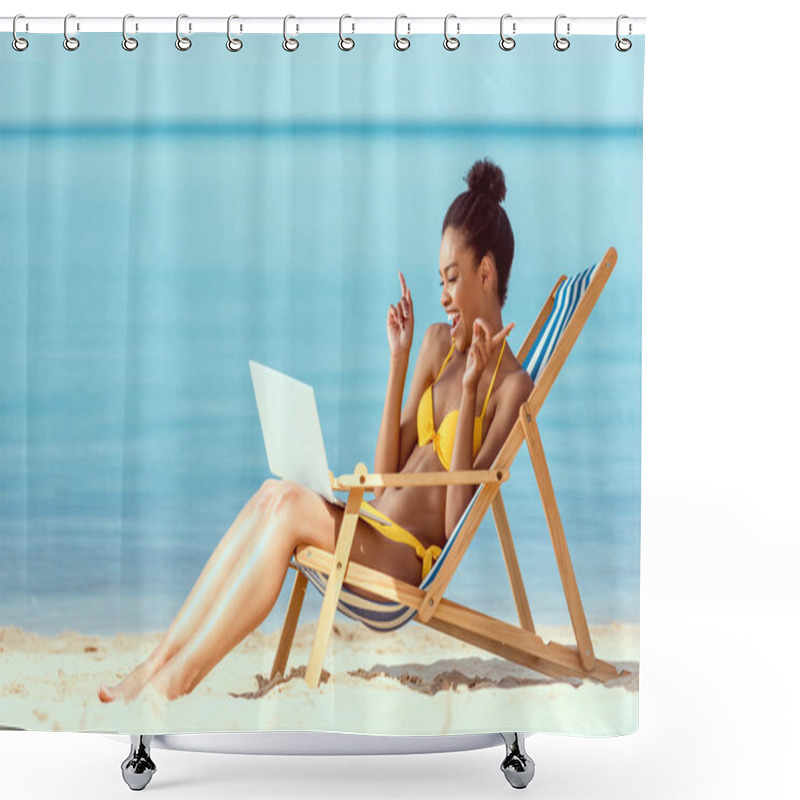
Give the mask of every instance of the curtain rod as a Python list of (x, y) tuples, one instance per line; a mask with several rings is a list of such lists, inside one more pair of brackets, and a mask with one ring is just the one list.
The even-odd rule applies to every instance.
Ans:
[[(574, 17), (559, 15), (559, 35), (579, 34), (612, 35), (616, 33), (617, 17)], [(500, 17), (460, 17), (451, 14), (448, 24), (448, 35), (453, 36), (475, 34), (500, 34)], [(358, 17), (346, 15), (341, 27), (345, 34), (395, 34), (395, 17)], [(506, 36), (541, 33), (554, 34), (555, 17), (516, 17), (507, 15), (503, 27)], [(83, 17), (71, 14), (68, 23), (68, 34), (108, 32), (122, 32), (122, 17)], [(288, 23), (288, 33), (292, 35), (310, 33), (338, 33), (340, 29), (340, 17), (314, 17), (292, 16)], [(237, 34), (284, 33), (284, 17), (236, 17), (231, 23), (231, 30)], [(411, 17), (402, 15), (398, 21), (398, 31), (401, 36), (420, 34), (444, 34), (445, 17)], [(181, 15), (181, 35), (193, 33), (227, 33), (228, 17), (198, 17)], [(129, 35), (136, 33), (176, 32), (176, 17), (132, 17), (128, 19), (126, 28)], [(17, 33), (64, 33), (65, 17), (22, 17), (17, 20)], [(643, 34), (646, 19), (642, 17), (627, 17), (621, 21), (621, 33), (625, 36)], [(11, 33), (13, 17), (0, 17), (0, 30)]]

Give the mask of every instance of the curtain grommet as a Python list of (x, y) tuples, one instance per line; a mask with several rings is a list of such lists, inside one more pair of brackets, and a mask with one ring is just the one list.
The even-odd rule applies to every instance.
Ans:
[[(345, 51), (349, 51), (353, 49), (355, 45), (355, 41), (352, 38), (343, 36), (343, 22), (345, 18), (353, 18), (348, 14), (343, 14), (339, 20), (339, 40), (338, 45), (341, 50)], [(354, 32), (354, 24), (352, 24), (352, 29)]]
[[(191, 39), (187, 37), (182, 36), (180, 32), (180, 20), (183, 18), (188, 18), (188, 14), (179, 14), (176, 19), (176, 40), (175, 45), (178, 50), (185, 51), (189, 49), (192, 45)], [(191, 24), (189, 27), (191, 33)]]
[(128, 18), (134, 18), (134, 15), (130, 14), (126, 14), (123, 18), (122, 25), (122, 41), (121, 45), (126, 51), (130, 52), (136, 50), (139, 44), (136, 38), (127, 36), (126, 26)]
[[(283, 30), (283, 34), (284, 40), (282, 44), (283, 49), (288, 52), (295, 52), (299, 47), (299, 43), (298, 39), (287, 36), (287, 24), (289, 19), (296, 19), (295, 15), (287, 15), (284, 17)], [(297, 26), (297, 30), (299, 30), (299, 26)]]
[(14, 16), (12, 24), (12, 35), (13, 33), (12, 45), (13, 49), (18, 52), (23, 52), (28, 48), (29, 44), (28, 40), (18, 36), (16, 28), (18, 19), (26, 17), (22, 13)]
[[(65, 16), (64, 21), (64, 40), (63, 45), (66, 50), (71, 51), (77, 50), (80, 44), (79, 40), (75, 37), (68, 36), (68, 20), (71, 18), (76, 18), (76, 15), (70, 13)], [(76, 29), (79, 30), (79, 25)]]
[[(505, 19), (513, 17), (511, 14), (503, 14), (500, 20), (500, 38), (499, 47), (506, 52), (514, 49), (516, 42), (513, 37), (504, 35), (503, 27)], [(516, 34), (516, 24), (512, 22), (512, 33)]]
[(456, 36), (449, 36), (447, 29), (449, 19), (458, 17), (456, 14), (447, 14), (444, 20), (444, 40), (443, 44), (444, 48), (451, 52), (457, 50), (460, 45), (460, 41), (457, 36), (460, 32), (460, 22), (457, 22), (456, 31)]
[[(560, 19), (566, 19), (568, 15), (560, 14), (555, 17), (554, 26), (554, 33), (555, 39), (554, 44), (554, 48), (560, 52), (566, 51), (570, 45), (569, 39), (564, 36), (560, 37), (558, 31), (558, 23)], [(570, 23), (567, 21), (567, 37), (570, 33)]]
[(231, 52), (239, 52), (243, 47), (243, 43), (241, 39), (236, 38), (231, 36), (231, 21), (234, 19), (239, 19), (238, 15), (229, 15), (227, 23), (227, 38), (226, 47)]
[[(402, 18), (408, 19), (406, 15), (402, 14), (395, 17), (395, 36), (394, 47), (399, 51), (404, 51), (409, 49), (411, 45), (410, 39), (405, 37), (400, 37), (398, 29), (399, 20)], [(407, 23), (408, 30), (407, 33), (410, 34), (410, 23)]]

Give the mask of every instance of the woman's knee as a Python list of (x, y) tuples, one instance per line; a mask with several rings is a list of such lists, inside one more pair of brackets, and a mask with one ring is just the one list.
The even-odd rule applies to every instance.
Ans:
[(263, 481), (260, 487), (260, 493), (268, 493), (278, 487), (283, 482), (279, 479), (272, 478), (268, 478)]
[(267, 479), (262, 485), (260, 490), (259, 505), (260, 511), (271, 516), (281, 514), (290, 513), (293, 505), (301, 499), (303, 491), (303, 487), (293, 481), (285, 480)]
[(261, 485), (253, 498), (260, 510), (265, 509), (273, 500), (276, 492), (280, 489), (281, 481), (273, 478), (267, 478)]
[(259, 493), (259, 505), (260, 523), (255, 528), (260, 531), (270, 530), (270, 535), (279, 537), (290, 547), (302, 543), (312, 544), (332, 551), (336, 545), (336, 532), (341, 521), (341, 512), (335, 507), (327, 507), (326, 502), (306, 487), (288, 479), (268, 479), (263, 483)]

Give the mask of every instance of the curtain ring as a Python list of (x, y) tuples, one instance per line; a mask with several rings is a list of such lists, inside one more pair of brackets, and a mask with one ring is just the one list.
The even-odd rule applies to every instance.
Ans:
[[(570, 43), (568, 39), (564, 37), (559, 37), (558, 30), (558, 23), (559, 19), (565, 19), (568, 17), (564, 14), (560, 14), (555, 17), (554, 30), (555, 39), (554, 44), (555, 49), (562, 52), (568, 49), (570, 45)], [(567, 26), (567, 36), (570, 32), (570, 24), (568, 21)]]
[(227, 40), (226, 47), (231, 52), (237, 52), (241, 50), (243, 46), (241, 39), (231, 37), (231, 20), (240, 18), (236, 15), (232, 15), (228, 17), (227, 28)]
[[(348, 18), (353, 19), (349, 14), (345, 14), (340, 17), (339, 24), (339, 40), (338, 45), (341, 50), (348, 51), (353, 49), (355, 44), (354, 39), (347, 37), (343, 37), (343, 19)], [(354, 31), (354, 23), (352, 26)]]
[(12, 29), (13, 37), (12, 46), (16, 51), (21, 52), (27, 49), (29, 42), (25, 39), (17, 35), (16, 27), (18, 19), (25, 18), (24, 15), (18, 14), (13, 18)]
[(134, 15), (130, 14), (126, 14), (123, 18), (122, 25), (122, 37), (123, 37), (121, 45), (126, 51), (134, 51), (138, 46), (138, 40), (132, 37), (128, 37), (126, 31), (126, 23), (129, 18), (134, 18)]
[[(449, 37), (447, 31), (448, 20), (451, 18), (456, 18), (457, 14), (449, 14), (445, 17), (444, 24), (444, 40), (443, 45), (447, 50), (452, 51), (456, 50), (460, 45), (460, 40), (456, 37)], [(457, 33), (460, 33), (460, 23), (457, 23)]]
[(70, 51), (74, 51), (78, 48), (80, 43), (77, 38), (68, 36), (67, 32), (68, 20), (70, 18), (75, 18), (76, 14), (66, 14), (64, 21), (64, 40), (63, 44), (64, 48)]
[(283, 49), (289, 52), (293, 52), (299, 48), (299, 41), (295, 38), (287, 37), (287, 23), (289, 19), (296, 19), (296, 17), (292, 15), (288, 15), (284, 17), (283, 32), (284, 40), (282, 44)]
[[(516, 42), (512, 37), (503, 35), (503, 26), (505, 18), (511, 18), (512, 14), (504, 14), (500, 20), (500, 41), (499, 45), (502, 50), (509, 51), (515, 47)], [(515, 34), (515, 22), (512, 25), (512, 30)]]
[[(621, 15), (617, 18), (616, 27), (616, 41), (615, 46), (618, 51), (625, 52), (631, 49), (632, 45), (631, 39), (624, 38), (620, 38), (620, 23), (622, 19), (628, 19), (628, 15)], [(628, 25), (629, 29), (628, 33), (631, 34), (632, 30), (630, 22)]]
[(192, 45), (191, 38), (181, 36), (180, 31), (180, 20), (183, 18), (188, 18), (188, 14), (179, 14), (176, 19), (176, 41), (175, 45), (177, 49), (184, 51), (188, 50)]
[[(395, 38), (394, 47), (399, 51), (407, 50), (411, 45), (410, 39), (404, 37), (400, 37), (398, 31), (398, 25), (400, 18), (408, 18), (403, 13), (395, 18)], [(407, 23), (408, 33), (410, 33), (410, 23)]]

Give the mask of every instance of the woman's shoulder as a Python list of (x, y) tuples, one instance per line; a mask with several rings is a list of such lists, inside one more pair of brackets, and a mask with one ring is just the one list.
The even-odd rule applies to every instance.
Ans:
[(442, 322), (436, 322), (429, 325), (424, 334), (420, 353), (431, 366), (440, 364), (446, 356), (452, 344), (452, 338), (450, 334), (450, 328), (449, 324)]
[(532, 391), (534, 384), (530, 374), (525, 368), (523, 368), (515, 358), (515, 367), (509, 375), (511, 387), (516, 393), (523, 393), (527, 395)]
[(528, 397), (534, 386), (533, 380), (528, 372), (519, 362), (510, 350), (511, 358), (507, 366), (498, 377), (502, 379), (498, 383), (498, 394), (508, 402), (512, 403), (517, 407)]
[(431, 345), (440, 349), (449, 350), (452, 343), (452, 338), (450, 332), (450, 324), (443, 322), (437, 322), (429, 324), (424, 337), (429, 338)]

